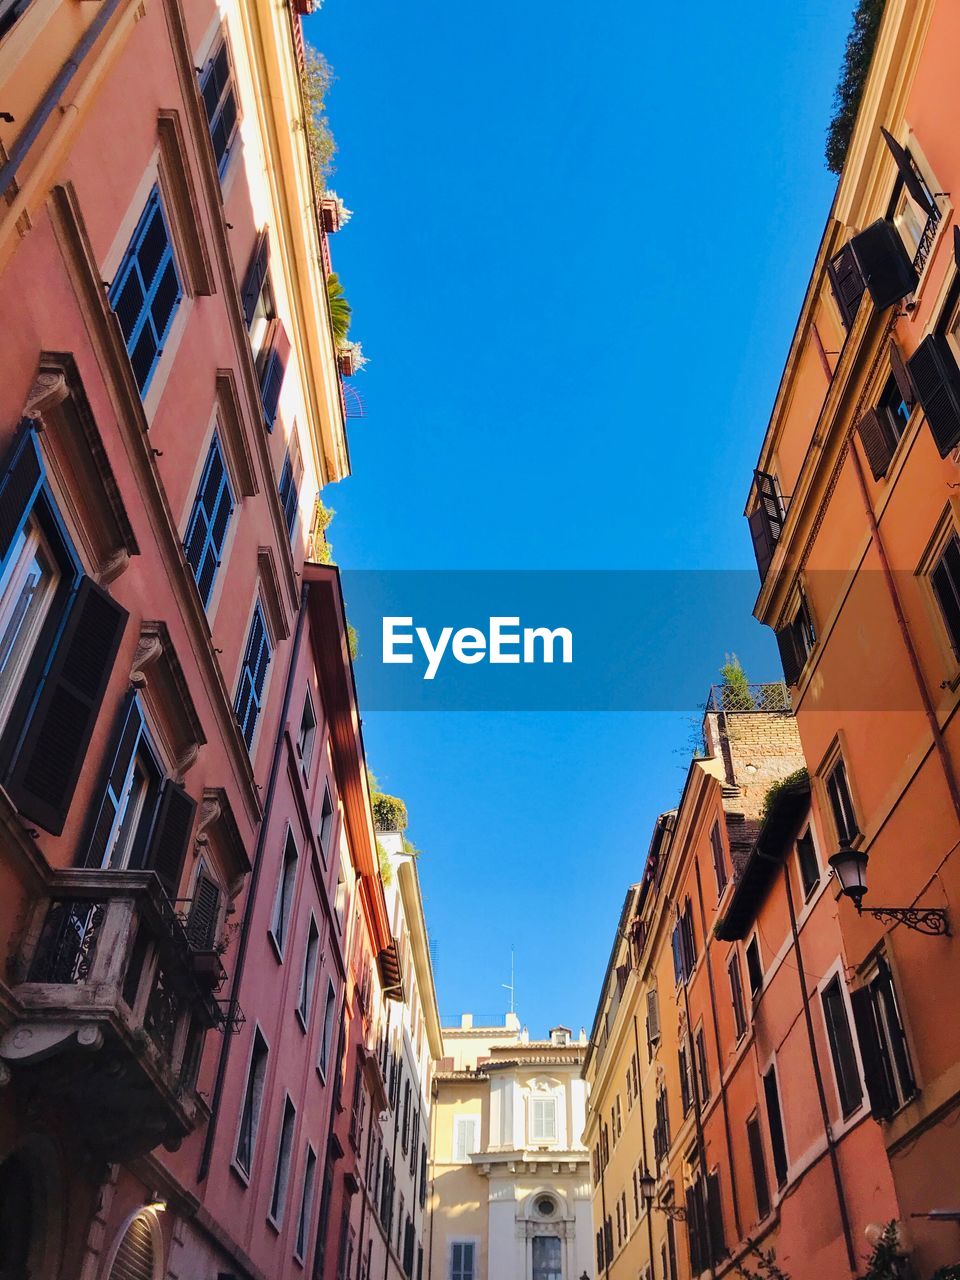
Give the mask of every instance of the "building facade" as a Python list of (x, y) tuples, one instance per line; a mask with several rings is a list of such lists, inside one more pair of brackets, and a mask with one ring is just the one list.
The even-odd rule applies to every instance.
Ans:
[(581, 1140), (585, 1115), (586, 1085), (580, 1074), (587, 1040), (582, 1030), (576, 1039), (568, 1028), (555, 1027), (545, 1041), (532, 1041), (513, 1014), (501, 1025), (474, 1026), (471, 1015), (463, 1015), (460, 1026), (443, 1030), (444, 1055), (434, 1080), (428, 1275), (434, 1280), (576, 1280), (592, 1271), (592, 1234), (587, 1153)]
[(310, 167), (300, 17), (285, 5), (109, 1), (93, 8), (36, 0), (0, 10), (0, 321), (7, 336), (0, 392), (0, 563), (2, 820), (0, 933), (5, 959), (0, 1000), (0, 1270), (45, 1280), (182, 1274), (280, 1277), (318, 1270), (319, 1200), (334, 1115), (336, 1028), (353, 998), (348, 959), (358, 914), (371, 960), (389, 964), (390, 946), (337, 573), (308, 565), (324, 552), (316, 518), (318, 491), (348, 472), (343, 389), (327, 297), (328, 236), (337, 216)]
[(954, 214), (960, 162), (953, 123), (958, 90), (951, 59), (960, 37), (956, 7), (945, 0), (888, 0), (838, 189), (816, 259), (758, 463), (747, 506), (762, 580), (755, 616), (777, 631), (828, 857), (841, 852), (854, 889), (840, 902), (840, 920), (871, 1104), (886, 1148), (909, 1246), (920, 1276), (957, 1261), (960, 1203), (955, 1134), (960, 1096), (960, 1032), (945, 1012), (953, 1003), (960, 958), (955, 932), (960, 890), (960, 721), (957, 716), (960, 639), (960, 514), (957, 495), (960, 430), (960, 275)]
[(778, 1265), (793, 1279), (858, 1274), (870, 1248), (868, 1232), (899, 1216), (881, 1141), (870, 1116), (853, 1024), (835, 897), (810, 807), (810, 792), (798, 736), (783, 686), (754, 686), (739, 700), (725, 687), (713, 690), (704, 723), (705, 756), (693, 759), (678, 807), (657, 820), (642, 879), (629, 890), (623, 906), (583, 1071), (590, 1086), (586, 1139), (592, 1154), (596, 1275), (664, 1280), (725, 1274), (756, 1265), (756, 1250), (774, 1251)]

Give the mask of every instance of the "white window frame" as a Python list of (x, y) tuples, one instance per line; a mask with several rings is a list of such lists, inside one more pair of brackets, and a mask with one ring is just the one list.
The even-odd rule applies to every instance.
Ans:
[(310, 912), (308, 927), (296, 1014), (303, 1030), (306, 1032), (312, 1014), (320, 959), (320, 933), (314, 914)]
[(322, 1080), (326, 1081), (329, 1069), (331, 1054), (333, 1050), (333, 1039), (336, 1022), (337, 1000), (336, 989), (332, 980), (328, 977), (317, 1065), (317, 1070)]
[[(290, 1182), (297, 1127), (297, 1109), (289, 1093), (284, 1090), (279, 1131), (277, 1137), (277, 1147), (273, 1179), (271, 1183), (271, 1198), (267, 1216), (267, 1221), (279, 1231), (283, 1223)], [(290, 1117), (289, 1130), (287, 1126), (288, 1114)]]
[[(255, 1159), (260, 1125), (263, 1113), (263, 1102), (266, 1091), (266, 1076), (269, 1068), (270, 1046), (259, 1023), (255, 1024), (244, 1075), (232, 1162), (231, 1166), (244, 1184), (249, 1184)], [(255, 1053), (259, 1042), (263, 1047), (263, 1077), (260, 1082), (259, 1094), (255, 1092), (252, 1101), (252, 1128), (250, 1147), (250, 1168), (245, 1167), (239, 1156), (239, 1149), (247, 1095), (250, 1085)]]
[[(459, 1164), (471, 1164), (470, 1156), (480, 1150), (481, 1116), (475, 1113), (455, 1115), (454, 1119), (452, 1143), (452, 1163)], [(467, 1136), (472, 1133), (474, 1146), (469, 1151), (470, 1142)]]
[[(558, 1140), (559, 1129), (558, 1102), (556, 1096), (552, 1094), (532, 1094), (527, 1099), (528, 1142), (530, 1146), (555, 1145)], [(541, 1119), (541, 1127), (542, 1131), (539, 1135), (535, 1132), (537, 1128), (536, 1115), (538, 1106), (549, 1107), (552, 1115), (552, 1134), (545, 1131), (547, 1127)]]
[[(286, 823), (282, 860), (273, 905), (268, 933), (278, 958), (282, 964), (294, 912), (294, 904), (297, 877), (299, 868), (300, 852), (291, 825)], [(288, 855), (291, 848), (293, 852), (292, 858)], [(292, 872), (287, 873), (292, 863)]]
[(63, 571), (35, 515), (35, 511), (31, 511), (18, 538), (21, 544), (15, 554), (11, 553), (0, 586), (0, 639), (14, 620), (14, 603), (23, 598), (30, 568), (34, 561), (47, 562), (49, 572), (44, 574), (43, 590), (37, 602), (28, 602), (11, 643), (9, 669), (3, 672), (3, 691), (0, 697), (0, 727), (5, 725), (22, 682), (24, 673), (32, 655), (42, 627), (63, 577)]
[[(304, 777), (308, 776), (314, 753), (318, 728), (318, 722), (311, 692), (307, 688), (301, 712), (300, 724), (298, 728), (297, 749)], [(304, 719), (308, 710), (312, 719), (312, 724), (304, 734)]]
[[(477, 1280), (477, 1262), (478, 1244), (476, 1239), (459, 1239), (450, 1241), (450, 1249), (448, 1274), (451, 1280)], [(461, 1252), (461, 1266), (455, 1269), (454, 1260), (454, 1250), (458, 1247), (462, 1250), (470, 1248), (470, 1265), (468, 1270), (464, 1264), (463, 1253)]]

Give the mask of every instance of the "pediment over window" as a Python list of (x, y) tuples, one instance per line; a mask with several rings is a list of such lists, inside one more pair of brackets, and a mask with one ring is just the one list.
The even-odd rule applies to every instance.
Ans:
[(161, 110), (158, 115), (158, 131), (160, 142), (160, 158), (159, 175), (166, 207), (172, 214), (172, 228), (179, 252), (178, 256), (186, 271), (189, 292), (195, 295), (210, 295), (216, 292), (211, 259), (205, 236), (201, 207), (190, 170), (184, 133), (179, 114), (176, 110)]
[(25, 416), (35, 422), (57, 503), (66, 515), (94, 577), (104, 586), (125, 570), (131, 556), (139, 554), (139, 548), (73, 356), (68, 353), (43, 352), (38, 372), (24, 409)]
[(272, 640), (274, 644), (289, 637), (291, 628), (281, 595), (280, 580), (274, 551), (271, 547), (261, 546), (258, 550), (258, 570), (261, 588), (261, 593), (266, 612)]
[(145, 621), (141, 624), (140, 636), (130, 675), (131, 682), (138, 690), (149, 715), (151, 724), (160, 739), (161, 748), (172, 765), (179, 782), (196, 760), (200, 747), (207, 742), (179, 660), (165, 622)]
[(195, 836), (195, 854), (213, 848), (215, 860), (220, 864), (228, 890), (228, 896), (233, 899), (239, 891), (245, 876), (252, 867), (225, 788), (205, 788), (200, 806)]
[(242, 410), (234, 373), (228, 369), (218, 369), (216, 377), (216, 393), (220, 431), (234, 492), (244, 496), (252, 496), (259, 492), (252, 454), (245, 430)]

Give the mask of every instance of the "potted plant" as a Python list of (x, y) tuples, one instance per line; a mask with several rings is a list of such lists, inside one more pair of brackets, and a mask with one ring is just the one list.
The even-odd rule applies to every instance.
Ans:
[(364, 368), (368, 361), (363, 354), (361, 343), (354, 341), (348, 341), (341, 346), (338, 351), (338, 361), (341, 374), (345, 377), (351, 376)]
[(335, 233), (344, 227), (350, 219), (352, 212), (346, 208), (344, 202), (335, 191), (328, 190), (323, 193), (320, 203), (321, 220), (324, 231), (328, 234)]

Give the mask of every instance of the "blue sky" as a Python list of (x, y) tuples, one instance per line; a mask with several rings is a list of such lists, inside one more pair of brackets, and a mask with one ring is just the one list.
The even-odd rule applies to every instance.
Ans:
[[(728, 6), (696, 0), (680, 7), (624, 0), (601, 7), (563, 0), (452, 6), (447, 0), (328, 0), (305, 29), (337, 73), (328, 110), (339, 148), (333, 185), (356, 215), (331, 246), (370, 365), (356, 380), (367, 416), (349, 424), (354, 476), (324, 494), (338, 513), (329, 533), (340, 565), (362, 569), (741, 568), (753, 564), (742, 506), (835, 182), (823, 166), (823, 141), (852, 7), (834, 0)], [(364, 717), (367, 754), (384, 787), (406, 798), (417, 845), (442, 1014), (502, 1012), (512, 944), (516, 949), (518, 1013), (536, 1035), (558, 1021), (589, 1027), (625, 889), (640, 874), (655, 815), (677, 802), (696, 708), (688, 714), (376, 712)], [(779, 677), (774, 645), (747, 616), (728, 647), (753, 652), (752, 678)], [(636, 661), (656, 661), (637, 636)], [(704, 694), (717, 670), (703, 669)]]

